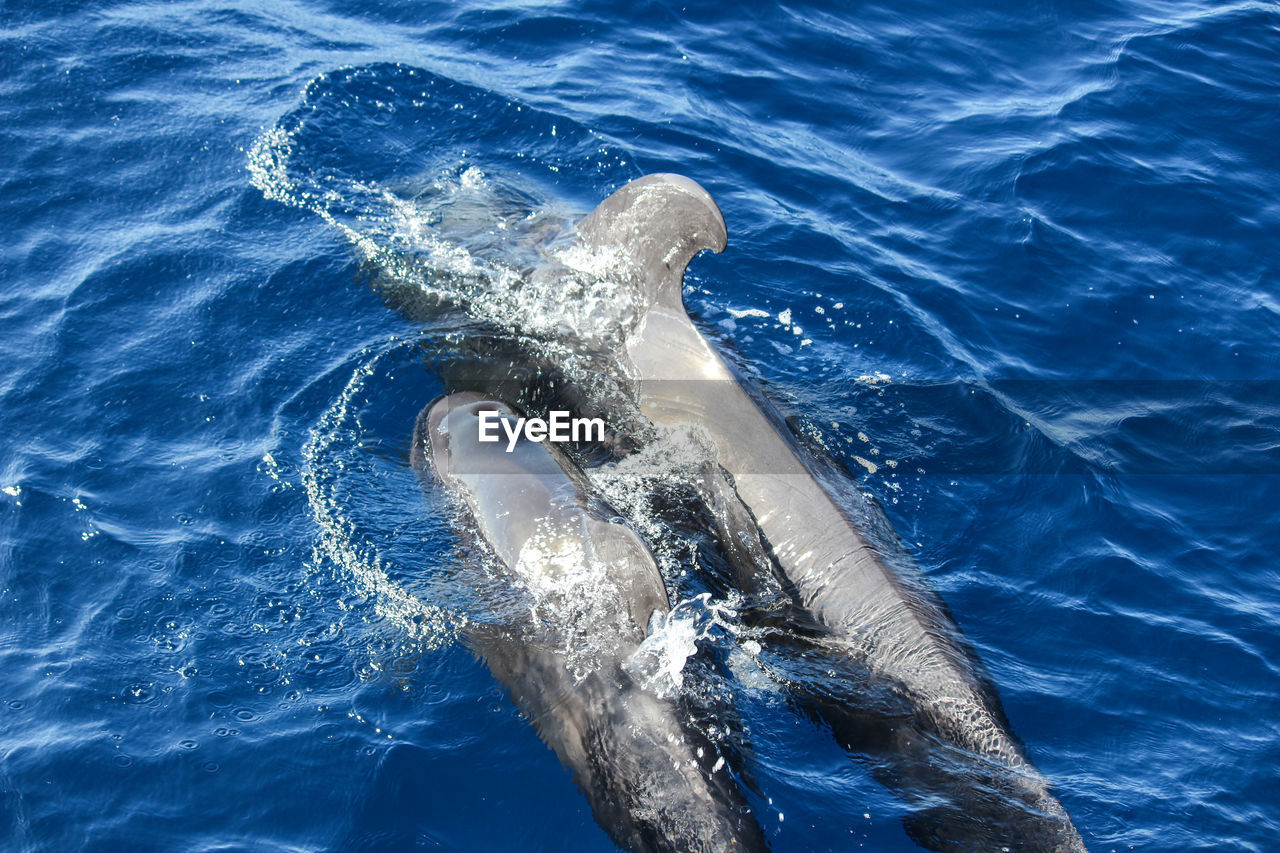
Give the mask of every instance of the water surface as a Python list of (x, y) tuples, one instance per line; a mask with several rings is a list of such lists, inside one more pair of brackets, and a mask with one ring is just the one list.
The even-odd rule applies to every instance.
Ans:
[[(884, 510), (989, 667), (1015, 729), (1094, 850), (1268, 850), (1277, 832), (1278, 693), (1280, 396), (1277, 392), (1280, 13), (1269, 3), (1144, 2), (815, 4), (744, 9), (716, 4), (420, 4), (8, 3), (0, 14), (0, 204), (7, 235), (0, 252), (0, 672), (0, 846), (17, 850), (189, 850), (613, 849), (563, 769), (456, 634), (475, 602), (455, 580), (474, 558), (454, 528), (447, 496), (421, 489), (406, 462), (413, 415), (444, 386), (424, 355), (447, 334), (388, 308), (387, 283), (419, 277), (469, 305), (468, 322), (546, 329), (595, 317), (583, 304), (513, 289), (537, 245), (636, 175), (671, 170), (699, 180), (722, 206), (730, 249), (694, 260), (685, 300), (701, 325)], [(708, 653), (728, 658), (741, 738), (752, 744), (753, 803), (775, 850), (910, 849), (901, 805), (714, 630)], [(675, 593), (694, 595), (693, 533), (656, 542)], [(620, 497), (653, 470), (598, 472)], [(624, 508), (642, 528), (653, 513), (641, 501)]]

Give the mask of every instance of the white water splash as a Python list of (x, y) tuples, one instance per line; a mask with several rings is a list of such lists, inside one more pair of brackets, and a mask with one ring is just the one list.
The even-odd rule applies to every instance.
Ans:
[(589, 552), (592, 544), (584, 535), (580, 517), (572, 516), (566, 519), (542, 518), (531, 536), (525, 541), (514, 568), (517, 579), (531, 598), (529, 614), (536, 630), (545, 638), (555, 637), (558, 653), (576, 682), (599, 670), (601, 663), (612, 655), (620, 640), (630, 629), (628, 611), (620, 605), (624, 595), (609, 574), (608, 567)]
[(424, 603), (392, 580), (376, 547), (362, 539), (335, 493), (338, 481), (347, 467), (342, 457), (350, 445), (357, 445), (360, 427), (353, 413), (353, 401), (363, 392), (367, 379), (377, 371), (379, 363), (392, 349), (376, 354), (356, 369), (338, 398), (317, 423), (303, 449), (302, 484), (319, 531), (314, 560), (317, 565), (327, 562), (348, 579), (355, 592), (369, 598), (379, 616), (395, 623), (424, 650), (438, 649), (452, 643), (465, 620), (464, 616), (434, 604)]
[(718, 628), (736, 634), (736, 612), (726, 603), (712, 601), (709, 593), (702, 594), (680, 602), (661, 618), (656, 620), (652, 630), (627, 664), (628, 671), (646, 687), (660, 696), (668, 696), (679, 692), (684, 687), (684, 670), (690, 658), (697, 654), (699, 642), (703, 640), (714, 641), (714, 633)]
[(491, 179), (478, 167), (446, 166), (411, 192), (333, 174), (298, 176), (290, 167), (297, 154), (293, 135), (278, 127), (262, 133), (248, 152), (248, 168), (252, 183), (268, 199), (311, 211), (342, 234), (365, 262), (378, 269), (384, 288), (409, 290), (458, 307), (472, 318), (519, 334), (540, 337), (550, 342), (570, 339), (597, 344), (616, 337), (623, 326), (633, 321), (640, 311), (634, 290), (619, 283), (615, 267), (624, 260), (611, 252), (590, 252), (569, 241), (557, 246), (554, 241), (570, 233), (571, 217), (551, 203), (536, 201), (532, 195)]

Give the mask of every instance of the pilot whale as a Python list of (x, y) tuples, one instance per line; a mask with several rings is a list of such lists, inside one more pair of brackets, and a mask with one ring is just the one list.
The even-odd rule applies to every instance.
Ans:
[(576, 226), (576, 249), (594, 274), (626, 287), (638, 305), (614, 352), (642, 415), (657, 426), (694, 425), (709, 444), (712, 458), (702, 488), (716, 515), (725, 551), (740, 562), (742, 583), (759, 591), (770, 573), (821, 636), (820, 648), (852, 664), (855, 674), (838, 702), (827, 692), (810, 703), (849, 749), (869, 756), (877, 776), (912, 801), (916, 814), (907, 827), (919, 843), (934, 850), (1084, 851), (1077, 829), (1016, 740), (978, 661), (938, 598), (913, 578), (901, 555), (869, 539), (837, 495), (848, 486), (823, 475), (816, 460), (805, 453), (770, 404), (749, 388), (692, 322), (682, 303), (683, 277), (691, 258), (705, 250), (721, 252), (728, 242), (724, 219), (712, 197), (695, 182), (679, 175), (655, 174), (633, 181), (612, 194)]
[(501, 443), (480, 441), (480, 418), (515, 421), (519, 416), (512, 406), (470, 391), (440, 397), (421, 412), (415, 427), (411, 462), (425, 481), (435, 478), (464, 503), (477, 530), (507, 572), (532, 597), (533, 605), (516, 623), (470, 630), (471, 644), (564, 765), (571, 769), (598, 822), (622, 849), (636, 851), (764, 851), (767, 844), (736, 783), (710, 743), (689, 724), (677, 698), (648, 687), (633, 662), (649, 631), (671, 608), (655, 559), (641, 540), (604, 505), (580, 471), (557, 447), (520, 438), (509, 450)]

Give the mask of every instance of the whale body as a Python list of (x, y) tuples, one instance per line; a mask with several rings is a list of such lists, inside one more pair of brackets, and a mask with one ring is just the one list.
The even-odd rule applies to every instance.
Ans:
[(848, 748), (870, 757), (876, 775), (911, 801), (917, 812), (907, 827), (919, 843), (934, 850), (1082, 851), (1083, 841), (1042, 775), (1028, 762), (974, 656), (938, 598), (894, 564), (889, 550), (872, 543), (833, 494), (841, 484), (826, 485), (777, 413), (747, 386), (691, 321), (682, 303), (683, 275), (690, 260), (702, 250), (723, 251), (728, 237), (720, 209), (704, 189), (683, 176), (656, 173), (629, 183), (605, 200), (577, 226), (578, 247), (615, 283), (626, 284), (641, 307), (623, 333), (615, 355), (645, 418), (658, 426), (693, 424), (707, 439), (714, 462), (701, 486), (719, 521), (726, 553), (739, 558), (743, 583), (763, 590), (762, 561), (822, 636), (821, 649), (854, 665), (847, 689), (824, 690), (811, 704)]
[(413, 467), (427, 480), (433, 476), (463, 503), (476, 528), (514, 584), (520, 584), (533, 602), (524, 615), (505, 624), (477, 627), (469, 632), (469, 641), (560, 761), (571, 769), (598, 822), (621, 848), (633, 851), (764, 851), (768, 846), (735, 781), (710, 743), (689, 724), (677, 698), (649, 687), (633, 665), (650, 627), (670, 611), (669, 601), (659, 569), (645, 544), (596, 496), (579, 469), (554, 446), (520, 438), (508, 453), (504, 443), (479, 442), (479, 419), (484, 412), (513, 422), (519, 415), (508, 404), (470, 391), (437, 398), (417, 419), (412, 454)]

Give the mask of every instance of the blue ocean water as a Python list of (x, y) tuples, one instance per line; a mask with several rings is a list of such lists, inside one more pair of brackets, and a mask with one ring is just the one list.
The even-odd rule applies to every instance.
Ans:
[[(989, 668), (1013, 725), (1093, 850), (1271, 850), (1280, 828), (1279, 656), (1280, 283), (1280, 12), (1273, 3), (1131, 2), (720, 5), (553, 3), (6, 3), (0, 33), (0, 272), (0, 821), (0, 847), (15, 850), (613, 850), (570, 778), (456, 632), (473, 602), (452, 578), (472, 559), (448, 519), (447, 496), (423, 491), (406, 462), (413, 415), (443, 387), (421, 350), (450, 332), (393, 310), (387, 284), (418, 280), (468, 300), (489, 322), (557, 323), (547, 305), (499, 288), (538, 235), (556, 233), (627, 180), (653, 170), (686, 173), (712, 192), (729, 223), (729, 250), (693, 261), (685, 303), (813, 442), (877, 500)], [(749, 796), (775, 850), (917, 850), (901, 828), (905, 807), (746, 662), (732, 683), (756, 789)]]

